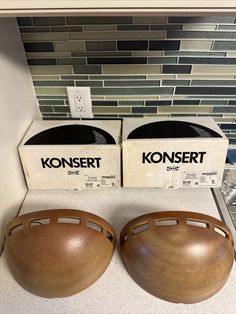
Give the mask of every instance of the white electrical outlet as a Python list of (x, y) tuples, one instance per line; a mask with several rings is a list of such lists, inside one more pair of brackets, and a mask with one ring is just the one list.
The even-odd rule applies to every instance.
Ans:
[(67, 87), (67, 92), (69, 103), (72, 118), (93, 118), (92, 107), (90, 89), (90, 87)]

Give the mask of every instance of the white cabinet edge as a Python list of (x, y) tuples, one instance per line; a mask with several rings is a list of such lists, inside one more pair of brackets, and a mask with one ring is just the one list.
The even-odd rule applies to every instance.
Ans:
[(166, 13), (186, 13), (189, 15), (195, 15), (198, 13), (207, 13), (211, 14), (218, 13), (236, 13), (236, 0), (227, 0), (223, 2), (220, 0), (191, 0), (193, 1), (185, 0), (168, 0), (170, 1), (162, 0), (131, 0), (127, 1), (109, 0), (80, 0), (82, 1), (74, 0), (70, 0), (66, 2), (61, 0), (0, 0), (0, 16), (15, 15), (20, 16), (34, 14), (38, 15), (53, 14), (92, 14), (102, 14), (110, 15), (119, 13), (123, 15), (132, 14), (142, 14), (146, 15)]

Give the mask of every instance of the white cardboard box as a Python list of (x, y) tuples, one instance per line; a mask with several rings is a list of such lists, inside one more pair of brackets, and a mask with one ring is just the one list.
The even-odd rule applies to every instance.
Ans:
[[(72, 120), (68, 121), (33, 121), (19, 147), (19, 152), (27, 184), (29, 189), (66, 189), (71, 190), (76, 189), (80, 190), (85, 189), (91, 189), (115, 187), (120, 187), (120, 170), (121, 149), (120, 145), (121, 125), (121, 121), (95, 120)], [(57, 127), (66, 127), (71, 125), (76, 126), (81, 125), (94, 127), (109, 133), (115, 144), (105, 144), (105, 137), (95, 130), (91, 133), (101, 144), (46, 144), (50, 139), (50, 134), (40, 133), (45, 135), (39, 142), (45, 144), (26, 144), (29, 139), (34, 140), (34, 136), (43, 131), (50, 132)], [(59, 133), (57, 128), (58, 138), (64, 134), (62, 130)], [(83, 132), (83, 136), (87, 132)], [(72, 134), (73, 138), (76, 137)]]
[[(208, 117), (194, 118), (177, 117), (175, 118), (156, 118), (124, 119), (123, 124), (123, 140), (122, 144), (123, 154), (123, 187), (160, 187), (164, 188), (195, 187), (220, 187), (221, 185), (228, 144), (228, 140), (213, 119)], [(206, 133), (204, 127), (210, 129), (214, 132), (218, 133), (219, 137), (185, 137), (179, 138), (175, 137), (167, 138), (157, 138), (159, 134), (155, 134), (156, 138), (129, 138), (129, 134), (140, 126), (159, 121), (183, 121), (189, 123), (193, 123), (201, 126), (199, 130), (203, 127), (203, 130), (199, 132), (203, 135)]]

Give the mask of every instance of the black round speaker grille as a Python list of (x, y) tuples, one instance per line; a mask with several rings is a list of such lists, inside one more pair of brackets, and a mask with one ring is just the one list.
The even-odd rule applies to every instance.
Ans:
[(159, 121), (143, 125), (135, 129), (128, 135), (128, 139), (154, 138), (181, 138), (202, 137), (222, 137), (218, 133), (204, 126), (188, 122), (182, 121), (176, 121), (172, 120), (170, 121)]
[(107, 132), (99, 128), (93, 126), (83, 125), (65, 125), (51, 128), (43, 131), (30, 138), (24, 145), (56, 145), (69, 144), (74, 145), (79, 144), (77, 145), (96, 144), (114, 144), (116, 143), (113, 137)]

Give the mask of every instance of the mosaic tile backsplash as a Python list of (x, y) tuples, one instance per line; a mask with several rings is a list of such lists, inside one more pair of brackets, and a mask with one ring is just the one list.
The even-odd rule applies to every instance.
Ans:
[(232, 16), (190, 17), (71, 17), (29, 17), (17, 18), (40, 108), (43, 119), (70, 119), (70, 111), (66, 91), (66, 86), (91, 86), (91, 91), (94, 116), (100, 118), (112, 118), (157, 116), (212, 116), (228, 136), (232, 143), (236, 143), (236, 17)]

